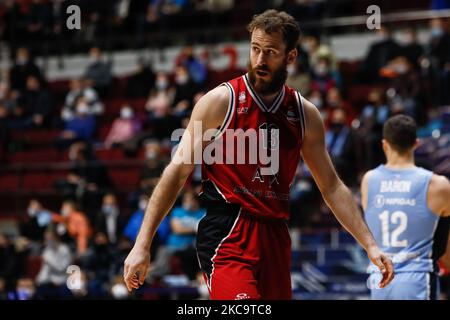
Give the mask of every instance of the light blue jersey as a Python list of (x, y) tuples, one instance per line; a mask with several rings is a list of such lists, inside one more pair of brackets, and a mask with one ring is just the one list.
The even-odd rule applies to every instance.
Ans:
[[(418, 167), (407, 169), (391, 169), (381, 165), (372, 171), (368, 178), (368, 184), (367, 207), (365, 213), (365, 219), (380, 249), (390, 257), (394, 265), (394, 273), (403, 274), (384, 289), (372, 291), (372, 297), (383, 300), (383, 295), (390, 294), (389, 299), (413, 299), (417, 297), (426, 298), (429, 290), (429, 274), (436, 271), (435, 262), (432, 258), (434, 235), (439, 219), (427, 206), (427, 191), (433, 172)], [(368, 273), (379, 273), (379, 269), (371, 263), (368, 268)], [(404, 283), (408, 282), (413, 286), (408, 289)], [(422, 290), (410, 290), (415, 286)], [(380, 277), (374, 274), (371, 279)], [(417, 282), (422, 279), (423, 283)]]

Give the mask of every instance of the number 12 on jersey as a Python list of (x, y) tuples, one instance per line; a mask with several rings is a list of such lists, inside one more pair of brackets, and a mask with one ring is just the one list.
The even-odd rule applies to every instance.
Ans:
[(400, 235), (406, 230), (407, 226), (408, 218), (406, 213), (402, 211), (396, 211), (391, 214), (386, 210), (379, 215), (379, 218), (381, 221), (382, 245), (385, 247), (405, 247), (409, 244), (407, 239), (399, 240)]

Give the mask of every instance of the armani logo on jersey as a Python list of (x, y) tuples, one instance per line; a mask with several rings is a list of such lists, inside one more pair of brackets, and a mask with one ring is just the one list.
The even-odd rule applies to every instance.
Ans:
[(300, 120), (299, 116), (295, 113), (294, 108), (292, 105), (290, 105), (287, 110), (286, 115), (287, 120), (294, 122), (300, 121)]

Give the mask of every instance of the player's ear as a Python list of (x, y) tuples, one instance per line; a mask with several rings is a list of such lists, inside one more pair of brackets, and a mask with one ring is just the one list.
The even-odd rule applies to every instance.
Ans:
[(418, 147), (420, 143), (420, 139), (416, 138), (413, 148), (414, 151), (417, 147)]
[(288, 52), (287, 59), (287, 63), (290, 64), (294, 63), (296, 61), (298, 54), (298, 52), (296, 48), (293, 49)]
[(384, 152), (386, 153), (388, 150), (388, 144), (386, 140), (384, 139), (382, 139), (382, 147)]

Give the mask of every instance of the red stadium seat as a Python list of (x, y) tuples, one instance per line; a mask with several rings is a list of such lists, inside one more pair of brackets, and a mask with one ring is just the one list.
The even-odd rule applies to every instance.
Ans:
[(115, 186), (122, 188), (133, 189), (138, 186), (141, 173), (141, 168), (116, 168), (109, 170), (109, 174)]
[(94, 151), (94, 153), (95, 157), (99, 160), (109, 161), (114, 160), (121, 160), (125, 158), (125, 157), (122, 150), (120, 149), (98, 149)]
[(14, 164), (37, 163), (45, 163), (58, 162), (62, 160), (62, 154), (54, 149), (49, 149), (44, 149), (32, 150), (24, 152), (23, 151), (19, 152), (12, 153), (8, 155), (8, 159), (9, 163)]
[(41, 268), (42, 264), (42, 260), (41, 256), (39, 256), (33, 255), (35, 256), (30, 256), (27, 258), (26, 267), (26, 275), (31, 278), (34, 279), (38, 274)]

